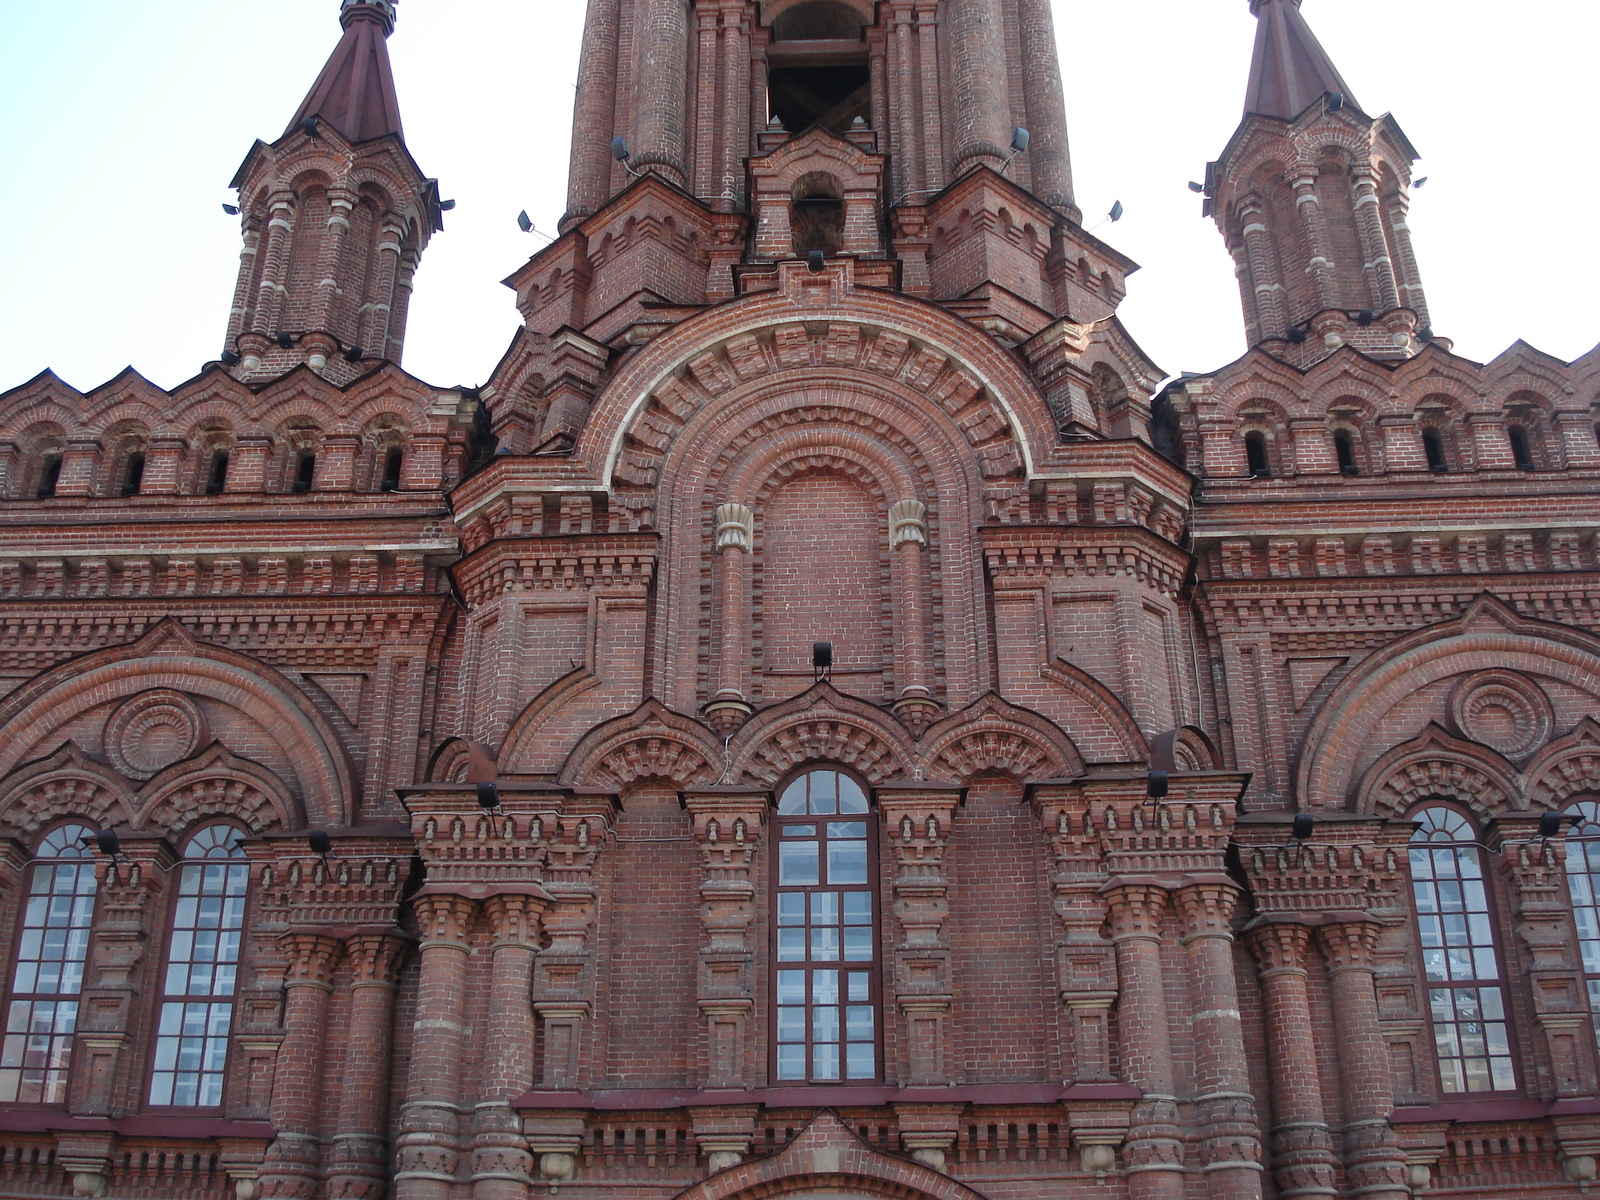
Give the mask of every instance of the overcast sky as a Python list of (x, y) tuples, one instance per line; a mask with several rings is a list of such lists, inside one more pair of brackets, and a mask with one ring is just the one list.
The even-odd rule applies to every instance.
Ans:
[[(255, 138), (277, 138), (338, 38), (338, 0), (74, 0), (0, 0), (0, 370), (0, 390), (50, 367), (80, 389), (95, 386), (129, 364), (168, 388), (190, 377), (220, 350), (239, 256), (238, 221), (222, 213), (228, 182)], [(1595, 233), (1600, 174), (1593, 120), (1593, 50), (1600, 44), (1600, 7), (1591, 0), (1305, 0), (1303, 9), (1366, 112), (1392, 111), (1423, 156), (1411, 221), (1436, 328), (1470, 358), (1490, 359), (1519, 337), (1568, 360), (1600, 341), (1600, 238)], [(1120, 313), (1136, 339), (1169, 372), (1218, 368), (1244, 350), (1238, 293), (1220, 237), (1186, 186), (1223, 147), (1239, 120), (1254, 27), (1246, 0), (1056, 0), (1078, 196), (1091, 226), (1121, 198), (1126, 218), (1096, 232), (1142, 264)], [(391, 46), (410, 150), (459, 204), (421, 262), (407, 340), (405, 367), (435, 385), (482, 383), (517, 326), (512, 293), (498, 283), (544, 242), (516, 229), (519, 208), (552, 233), (563, 199), (583, 0), (404, 0)]]

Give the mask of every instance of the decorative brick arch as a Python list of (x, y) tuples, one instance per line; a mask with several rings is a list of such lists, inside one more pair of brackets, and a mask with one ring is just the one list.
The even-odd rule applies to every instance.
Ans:
[(1515, 784), (1517, 773), (1512, 764), (1489, 747), (1458, 738), (1432, 722), (1419, 737), (1391, 749), (1368, 769), (1360, 786), (1355, 811), (1398, 818), (1429, 797), (1446, 797), (1460, 802), (1481, 819), (1527, 807)]
[[(1136, 719), (1119, 697), (1097, 678), (1062, 658), (1058, 658), (1041, 669), (1041, 678), (1055, 684), (1077, 704), (1098, 729), (1087, 724), (1081, 729), (1063, 725), (1063, 729), (1072, 737), (1075, 745), (1086, 742), (1097, 735), (1110, 738), (1117, 747), (1116, 756), (1109, 761), (1142, 762), (1148, 758), (1149, 747)], [(1095, 761), (1108, 761), (1098, 756)]]
[(1588, 792), (1600, 791), (1600, 722), (1586, 715), (1572, 731), (1550, 743), (1523, 765), (1524, 791), (1528, 807), (1539, 811), (1561, 808), (1573, 796)]
[(680, 1194), (675, 1200), (763, 1200), (812, 1192), (844, 1192), (896, 1200), (984, 1200), (983, 1194), (919, 1162), (878, 1152), (860, 1138), (831, 1110), (822, 1110), (777, 1154), (745, 1161), (716, 1174)]
[(103, 765), (89, 758), (77, 745), (69, 742), (48, 757), (24, 764), (0, 781), (0, 830), (11, 832), (28, 841), (34, 833), (60, 820), (75, 816), (102, 828), (131, 823), (135, 803), (126, 783)]
[(1197, 726), (1185, 725), (1157, 736), (1151, 741), (1150, 764), (1152, 769), (1187, 773), (1223, 770), (1224, 766), (1220, 752), (1209, 736)]
[(1492, 667), (1555, 678), (1575, 689), (1600, 698), (1600, 638), (1573, 627), (1524, 617), (1494, 596), (1484, 594), (1472, 602), (1460, 617), (1405, 635), (1367, 658), (1332, 690), (1309, 727), (1296, 774), (1296, 796), (1301, 809), (1344, 808), (1358, 801), (1356, 770), (1366, 744), (1367, 734), (1391, 708), (1420, 689), (1441, 680)]
[(724, 750), (702, 724), (672, 712), (653, 697), (631, 713), (599, 725), (577, 743), (558, 775), (561, 782), (620, 791), (647, 778), (664, 780), (681, 789), (717, 778)]
[(238, 708), (268, 728), (296, 769), (298, 790), (307, 800), (307, 817), (318, 826), (350, 825), (358, 792), (355, 770), (337, 733), (303, 693), (278, 671), (241, 653), (199, 642), (172, 618), (158, 623), (136, 641), (74, 658), (36, 677), (0, 704), (0, 728), (7, 735), (0, 743), (0, 777), (14, 769), (31, 749), (48, 745), (53, 734), (82, 712), (153, 689), (167, 688)]
[(851, 767), (871, 784), (912, 776), (916, 757), (903, 727), (884, 711), (863, 701), (842, 695), (824, 680), (794, 698), (758, 712), (732, 739), (723, 782), (738, 783), (751, 780), (771, 786), (793, 769), (809, 762), (831, 762)]
[(214, 743), (192, 759), (174, 764), (149, 780), (140, 791), (133, 826), (171, 832), (175, 841), (194, 824), (219, 816), (233, 817), (255, 834), (271, 829), (305, 827), (305, 811), (274, 774), (259, 764), (235, 756), (219, 743)]
[(1021, 781), (1075, 776), (1084, 770), (1082, 756), (1064, 731), (1044, 717), (989, 693), (967, 709), (944, 718), (926, 731), (920, 743), (920, 773), (924, 778), (964, 782), (983, 772), (1001, 772)]

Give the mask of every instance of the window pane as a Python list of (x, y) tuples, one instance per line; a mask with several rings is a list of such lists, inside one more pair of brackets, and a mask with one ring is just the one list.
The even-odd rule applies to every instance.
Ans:
[(847, 814), (866, 813), (868, 809), (867, 797), (858, 784), (848, 776), (840, 775), (838, 779), (839, 806), (837, 811)]
[(871, 1043), (853, 1043), (847, 1046), (847, 1076), (851, 1079), (872, 1079), (876, 1076), (875, 1045)]
[(806, 799), (805, 778), (801, 777), (790, 784), (784, 789), (779, 802), (779, 816), (804, 815), (806, 811)]
[(778, 931), (778, 956), (780, 961), (804, 961), (806, 954), (806, 930), (799, 928), (785, 928)]
[(823, 969), (812, 972), (812, 1002), (818, 1005), (836, 1005), (838, 1001), (838, 970)]
[(804, 893), (779, 893), (778, 922), (784, 926), (805, 924), (806, 898)]
[(813, 886), (819, 883), (818, 844), (809, 842), (780, 843), (779, 881), (781, 886)]
[(813, 924), (826, 924), (830, 925), (838, 923), (838, 893), (829, 891), (812, 893), (810, 898), (811, 912), (811, 920)]
[(810, 812), (817, 814), (831, 814), (837, 812), (837, 789), (836, 784), (837, 776), (834, 772), (818, 771), (807, 776), (810, 788)]
[(870, 924), (872, 920), (871, 909), (871, 893), (864, 892), (847, 892), (843, 894), (844, 910), (844, 919), (846, 924)]
[(873, 958), (872, 931), (870, 927), (845, 928), (844, 935), (844, 960), (852, 962), (869, 961)]
[(863, 971), (850, 971), (848, 975), (848, 994), (847, 999), (852, 1002), (864, 1002), (870, 999), (870, 974)]
[(811, 957), (813, 961), (837, 961), (839, 957), (839, 930), (832, 928), (812, 928), (811, 933)]
[(806, 1010), (802, 1007), (786, 1007), (778, 1008), (778, 1041), (783, 1042), (803, 1042), (805, 1038), (805, 1016)]
[(778, 973), (778, 1003), (783, 1004), (804, 1004), (806, 1000), (806, 972), (799, 970), (785, 970)]
[(802, 1080), (806, 1078), (806, 1048), (804, 1044), (797, 1045), (779, 1045), (777, 1052), (777, 1077), (782, 1080)]
[(839, 1076), (839, 1046), (835, 1044), (820, 1044), (813, 1047), (813, 1077), (819, 1080), (837, 1080)]
[(828, 842), (828, 883), (833, 884), (844, 884), (863, 883), (867, 882), (867, 847), (865, 841)]

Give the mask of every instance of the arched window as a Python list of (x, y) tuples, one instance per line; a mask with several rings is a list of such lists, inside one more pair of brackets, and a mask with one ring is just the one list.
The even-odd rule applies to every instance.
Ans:
[(41, 461), (39, 479), (36, 491), (36, 498), (42, 499), (55, 497), (62, 466), (62, 458), (60, 454), (48, 454)]
[(1566, 838), (1566, 870), (1581, 954), (1597, 1036), (1600, 1037), (1600, 801), (1584, 800), (1569, 806), (1565, 815), (1579, 819)]
[(385, 457), (383, 478), (379, 489), (384, 492), (391, 492), (399, 490), (400, 486), (403, 466), (404, 455), (402, 450), (398, 447), (389, 449)]
[(74, 823), (58, 827), (45, 836), (37, 848), (19, 930), (17, 951), (0, 1060), (0, 1103), (56, 1105), (64, 1104), (96, 893), (94, 866), (83, 843), (95, 835), (88, 826)]
[(205, 495), (217, 495), (223, 493), (225, 489), (229, 464), (229, 453), (225, 450), (216, 450), (211, 458), (205, 489)]
[(1498, 957), (1481, 856), (1472, 827), (1462, 815), (1439, 803), (1423, 808), (1412, 817), (1421, 824), (1412, 836), (1409, 857), (1414, 902), (1442, 1092), (1446, 1094), (1512, 1091), (1516, 1085)]
[(292, 485), (292, 491), (297, 494), (311, 492), (314, 483), (316, 464), (316, 456), (314, 452), (308, 450), (300, 452), (297, 459), (295, 476)]
[(164, 979), (149, 1099), (152, 1106), (219, 1107), (221, 1103), (248, 885), (248, 866), (241, 846), (242, 834), (234, 826), (220, 823), (203, 826), (188, 840), (177, 874), (176, 897)]
[(1266, 478), (1272, 476), (1268, 458), (1265, 435), (1258, 431), (1251, 431), (1245, 435), (1245, 442), (1248, 472), (1252, 478)]
[(128, 455), (125, 463), (123, 479), (119, 493), (124, 497), (138, 494), (141, 490), (145, 464), (145, 455), (141, 452), (135, 452)]
[(1359, 474), (1359, 468), (1356, 458), (1352, 434), (1346, 430), (1338, 430), (1334, 437), (1336, 453), (1339, 469), (1342, 474), (1353, 476)]
[(778, 809), (774, 896), (774, 999), (773, 1080), (821, 1083), (873, 1081), (879, 1077), (879, 974), (877, 964), (876, 823), (861, 785), (848, 775), (826, 768), (800, 775), (783, 790)]
[(1429, 470), (1435, 473), (1446, 473), (1449, 469), (1440, 432), (1433, 428), (1425, 428), (1422, 433), (1423, 446)]
[(1516, 468), (1532, 471), (1536, 468), (1527, 431), (1522, 426), (1514, 425), (1508, 427), (1508, 437)]

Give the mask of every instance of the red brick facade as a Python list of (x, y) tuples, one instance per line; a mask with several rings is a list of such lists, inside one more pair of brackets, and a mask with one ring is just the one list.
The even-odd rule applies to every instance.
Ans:
[(1362, 112), (1290, 0), (1254, 0), (1261, 27), (1245, 123), (1208, 175), (1206, 202), (1236, 258), (1253, 349), (1229, 367), (1167, 384), (1114, 316), (1134, 264), (1084, 229), (1074, 206), (1054, 31), (1046, 0), (589, 0), (563, 235), (509, 278), (525, 325), (482, 390), (431, 388), (399, 367), (412, 270), (448, 206), (405, 149), (386, 51), (393, 0), (343, 0), (344, 39), (283, 137), (254, 147), (238, 175), (245, 250), (222, 358), (168, 393), (129, 373), (83, 395), (47, 373), (0, 398), (0, 961), (7, 1024), (0, 1073), (0, 1196), (159, 1200), (894, 1197), (904, 1200), (1223, 1200), (1576, 1195), (1597, 1180), (1600, 1091), (1592, 995), (1600, 996), (1599, 359), (1560, 363), (1520, 343), (1489, 365), (1461, 360), (1430, 327), (1404, 213), (1414, 153), (1394, 120)]

